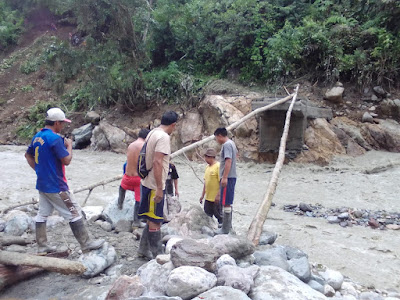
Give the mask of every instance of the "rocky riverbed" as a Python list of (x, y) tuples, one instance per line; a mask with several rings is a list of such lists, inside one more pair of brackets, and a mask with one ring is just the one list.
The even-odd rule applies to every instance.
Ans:
[[(400, 289), (400, 280), (398, 271), (400, 267), (400, 254), (398, 244), (400, 231), (396, 230), (372, 230), (370, 226), (361, 226), (343, 227), (330, 225), (325, 218), (305, 218), (282, 210), (285, 205), (304, 203), (313, 206), (320, 205), (327, 208), (347, 208), (353, 211), (376, 211), (398, 212), (400, 187), (397, 183), (400, 172), (400, 154), (371, 151), (357, 158), (337, 157), (329, 166), (321, 167), (305, 164), (291, 164), (284, 166), (274, 201), (277, 205), (272, 207), (264, 228), (279, 235), (276, 243), (301, 249), (308, 254), (309, 261), (315, 264), (322, 264), (339, 271), (346, 276), (366, 287), (372, 287), (382, 290)], [(0, 209), (38, 197), (34, 187), (35, 175), (25, 162), (23, 156), (25, 148), (12, 146), (0, 146), (0, 161), (2, 165), (0, 176)], [(239, 174), (234, 210), (234, 226), (237, 233), (245, 233), (262, 198), (274, 165), (247, 163), (240, 163), (238, 168)], [(26, 299), (50, 299), (58, 289), (64, 296), (76, 295), (76, 291), (93, 294), (93, 287), (104, 293), (107, 281), (113, 276), (102, 276), (87, 280), (72, 276), (65, 276), (48, 273), (15, 286), (7, 290), (3, 296)], [(75, 151), (73, 162), (67, 169), (67, 177), (72, 189), (99, 181), (120, 174), (125, 157), (114, 153), (84, 151)], [(108, 232), (92, 223), (89, 228), (97, 236), (105, 237), (117, 250), (117, 269), (124, 274), (132, 275), (143, 262), (136, 258), (137, 241), (129, 234)], [(203, 185), (193, 172), (192, 167), (201, 179), (205, 165), (190, 162), (191, 168), (185, 162), (178, 158), (176, 162), (179, 174), (180, 198), (183, 208), (198, 204), (198, 200)], [(115, 182), (102, 187), (95, 188), (86, 205), (95, 206), (104, 206), (116, 198), (119, 182)], [(75, 250), (76, 243), (66, 226), (58, 226), (60, 232), (64, 228), (66, 243), (57, 232), (50, 234), (50, 239)], [(42, 298), (34, 298), (27, 289), (33, 286), (36, 293), (41, 292)], [(86, 192), (75, 194), (81, 204), (86, 198)], [(372, 170), (382, 170), (378, 172), (369, 172)]]

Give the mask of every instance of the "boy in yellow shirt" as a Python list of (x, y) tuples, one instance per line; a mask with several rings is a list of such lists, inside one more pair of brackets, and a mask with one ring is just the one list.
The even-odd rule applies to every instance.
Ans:
[(206, 168), (204, 178), (205, 182), (203, 188), (202, 196), (200, 198), (201, 205), (205, 196), (204, 210), (207, 215), (211, 217), (215, 216), (220, 224), (222, 224), (222, 217), (220, 213), (219, 204), (220, 197), (219, 193), (220, 185), (220, 180), (219, 173), (220, 163), (215, 160), (216, 152), (213, 148), (208, 148), (205, 153), (205, 159), (208, 165)]

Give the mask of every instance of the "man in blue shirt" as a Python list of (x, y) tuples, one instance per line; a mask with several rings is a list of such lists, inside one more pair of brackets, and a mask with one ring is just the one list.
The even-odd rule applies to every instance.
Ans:
[(25, 155), (28, 163), (35, 171), (37, 175), (37, 180), (36, 187), (39, 191), (39, 211), (36, 217), (36, 239), (39, 253), (54, 252), (56, 249), (47, 245), (46, 224), (47, 219), (55, 209), (67, 220), (69, 221), (72, 232), (80, 244), (83, 252), (100, 248), (105, 240), (91, 240), (85, 227), (82, 216), (80, 206), (75, 200), (73, 194), (69, 192), (67, 181), (65, 175), (65, 166), (70, 164), (72, 157), (72, 140), (65, 138), (64, 140), (59, 134), (62, 130), (66, 122), (70, 124), (71, 120), (65, 118), (64, 112), (58, 108), (51, 108), (47, 112), (44, 128), (34, 136), (29, 146)]

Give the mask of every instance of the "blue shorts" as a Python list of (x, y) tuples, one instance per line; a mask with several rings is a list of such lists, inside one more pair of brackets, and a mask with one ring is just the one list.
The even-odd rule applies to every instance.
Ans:
[(234, 195), (236, 180), (236, 178), (228, 178), (227, 185), (225, 188), (221, 188), (221, 198), (220, 202), (222, 206), (225, 206), (232, 205), (234, 200)]
[(155, 223), (160, 223), (164, 221), (163, 215), (163, 211), (165, 195), (164, 191), (164, 196), (160, 203), (154, 203), (154, 199), (156, 191), (148, 188), (142, 185), (141, 186), (141, 199), (139, 208), (138, 213), (139, 218), (148, 220)]

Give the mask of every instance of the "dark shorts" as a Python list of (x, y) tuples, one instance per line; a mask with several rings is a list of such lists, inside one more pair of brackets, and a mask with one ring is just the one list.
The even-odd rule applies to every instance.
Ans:
[(223, 206), (232, 205), (234, 200), (234, 195), (236, 180), (236, 178), (228, 178), (227, 186), (225, 188), (221, 188), (221, 205)]
[(211, 201), (205, 200), (204, 203), (204, 210), (207, 215), (211, 217), (215, 216), (220, 224), (221, 222), (222, 224), (222, 219), (220, 211), (219, 203), (216, 203)]
[(163, 198), (160, 203), (154, 203), (154, 199), (156, 191), (148, 188), (142, 185), (141, 186), (141, 199), (138, 214), (139, 218), (148, 220), (155, 223), (160, 223), (164, 220), (163, 215), (163, 211), (165, 196), (165, 192)]
[(134, 191), (136, 201), (139, 202), (141, 198), (140, 193), (140, 182), (141, 178), (138, 176), (129, 176), (125, 174), (124, 173), (121, 183), (121, 187), (125, 190), (126, 190)]

